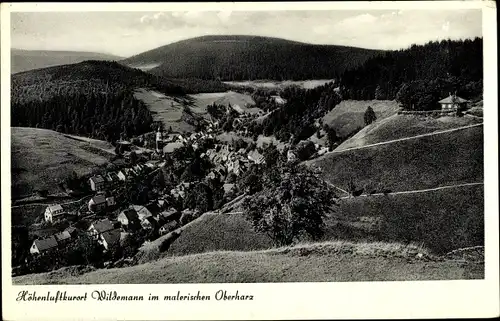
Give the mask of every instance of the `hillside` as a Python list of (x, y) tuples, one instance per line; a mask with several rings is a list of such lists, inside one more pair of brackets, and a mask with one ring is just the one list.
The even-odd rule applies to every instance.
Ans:
[(115, 61), (122, 60), (123, 57), (100, 53), (90, 52), (64, 51), (27, 50), (17, 49), (13, 48), (11, 51), (11, 74), (30, 70), (62, 65), (79, 63), (86, 60), (96, 60)]
[[(231, 81), (260, 79), (283, 80), (326, 79), (334, 78), (346, 69), (360, 65), (370, 57), (377, 55), (380, 51), (366, 49), (329, 45), (314, 45), (274, 38), (266, 37), (233, 35), (235, 36), (204, 36), (181, 41), (154, 49), (123, 60), (121, 63), (137, 68), (147, 67), (152, 74), (178, 78), (187, 78), (218, 79)], [(149, 69), (152, 65), (157, 67)]]
[(339, 187), (346, 189), (351, 179), (358, 188), (367, 185), (378, 185), (382, 189), (386, 189), (394, 191), (403, 191), (463, 183), (483, 182), (483, 128), (480, 126), (467, 129), (430, 136), (407, 140), (360, 149), (328, 153), (318, 158), (307, 162), (308, 165), (319, 167), (324, 173), (324, 178)]
[(471, 263), (445, 258), (437, 258), (429, 255), (425, 249), (411, 245), (407, 246), (395, 243), (369, 243), (327, 242), (316, 244), (307, 244), (284, 248), (251, 252), (214, 252), (163, 259), (158, 261), (136, 266), (93, 271), (86, 273), (85, 269), (71, 267), (47, 273), (27, 275), (13, 278), (13, 283), (17, 285), (39, 284), (125, 284), (220, 283), (283, 282), (315, 282), (432, 280), (475, 279), (484, 278), (484, 263)]
[(399, 109), (399, 105), (396, 101), (380, 100), (343, 100), (330, 111), (322, 118), (323, 123), (335, 129), (337, 136), (344, 137), (350, 136), (359, 129), (364, 127), (364, 114), (368, 106), (371, 106), (375, 113), (379, 121), (385, 118), (396, 114)]
[(103, 141), (83, 139), (44, 129), (11, 127), (11, 147), (12, 195), (13, 199), (30, 194), (37, 190), (47, 189), (50, 193), (59, 192), (58, 181), (65, 178), (74, 171), (79, 175), (88, 174), (96, 167), (107, 163), (114, 154), (114, 149), (112, 145)]
[(365, 127), (350, 138), (337, 147), (336, 151), (368, 145), (402, 138), (415, 136), (476, 124), (482, 123), (482, 118), (466, 117), (448, 117), (450, 116), (436, 118), (432, 117), (426, 117), (411, 115), (396, 115), (385, 118), (376, 120), (375, 122)]

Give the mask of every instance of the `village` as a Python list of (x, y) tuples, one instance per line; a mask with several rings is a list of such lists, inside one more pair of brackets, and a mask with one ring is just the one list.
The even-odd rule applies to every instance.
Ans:
[[(218, 120), (208, 119), (203, 130), (193, 133), (165, 133), (159, 125), (154, 137), (154, 149), (148, 147), (148, 140), (122, 140), (117, 142), (116, 148), (124, 159), (118, 159), (111, 168), (107, 167), (98, 174), (90, 176), (85, 182), (93, 195), (78, 207), (55, 203), (46, 207), (43, 216), (43, 226), (69, 226), (54, 234), (34, 239), (29, 251), (33, 257), (43, 256), (54, 251), (65, 247), (79, 238), (79, 232), (83, 232), (99, 245), (104, 253), (114, 251), (131, 235), (140, 232), (149, 234), (148, 242), (177, 229), (187, 220), (182, 217), (192, 216), (193, 209), (181, 209), (172, 205), (172, 199), (177, 204), (181, 203), (194, 183), (182, 181), (164, 194), (156, 193), (143, 205), (127, 203), (123, 187), (129, 182), (149, 179), (166, 167), (166, 159), (180, 147), (189, 146), (196, 150), (206, 140), (215, 141), (215, 145), (199, 154), (201, 158), (211, 163), (212, 167), (204, 179), (211, 180), (218, 179), (223, 182), (224, 194), (234, 196), (235, 186), (234, 177), (240, 177), (254, 164), (259, 165), (265, 163), (263, 154), (253, 145), (236, 149), (234, 144), (218, 141), (215, 136), (222, 131)], [(250, 115), (237, 108), (233, 108), (238, 112), (234, 124), (243, 124), (263, 114)], [(248, 131), (241, 125), (237, 133), (243, 136)], [(291, 160), (296, 158), (291, 151), (287, 154)]]
[[(178, 229), (189, 221), (186, 217), (196, 217), (192, 210), (179, 205), (195, 182), (180, 182), (168, 191), (157, 191), (148, 196), (146, 204), (135, 204), (128, 202), (124, 194), (123, 186), (132, 181), (145, 181), (164, 169), (173, 153), (180, 148), (189, 146), (196, 151), (207, 140), (216, 142), (209, 148), (200, 152), (200, 157), (211, 164), (211, 168), (204, 180), (220, 180), (223, 184), (224, 194), (227, 202), (237, 196), (235, 178), (240, 177), (254, 165), (261, 165), (265, 163), (263, 148), (257, 148), (253, 142), (242, 144), (231, 142), (222, 142), (216, 139), (218, 134), (223, 133), (219, 120), (209, 117), (202, 130), (192, 133), (165, 133), (160, 125), (154, 134), (154, 149), (148, 147), (153, 144), (142, 137), (138, 139), (117, 141), (117, 149), (125, 161), (117, 162), (114, 166), (89, 177), (86, 182), (93, 195), (77, 209), (70, 210), (63, 204), (53, 204), (46, 207), (43, 215), (44, 225), (63, 226), (60, 222), (69, 222), (69, 226), (54, 234), (34, 240), (29, 251), (33, 257), (42, 256), (55, 250), (63, 248), (77, 239), (82, 231), (98, 244), (104, 253), (111, 252), (121, 247), (127, 238), (138, 233), (145, 233), (149, 236), (143, 241), (148, 242)], [(257, 117), (261, 117), (262, 113), (246, 113), (240, 108), (234, 108), (231, 112), (231, 106), (226, 106), (226, 113), (235, 115), (232, 128), (239, 137), (248, 137), (248, 124)], [(450, 97), (440, 101), (443, 113), (454, 112), (468, 102), (450, 93)], [(314, 158), (328, 152), (329, 148), (308, 142), (315, 147), (308, 157)], [(287, 148), (286, 157), (289, 162), (297, 161), (296, 150)], [(318, 128), (322, 125), (316, 124)]]

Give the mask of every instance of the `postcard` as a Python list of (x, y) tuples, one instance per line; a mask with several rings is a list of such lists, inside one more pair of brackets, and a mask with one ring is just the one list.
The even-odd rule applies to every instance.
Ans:
[(499, 315), (497, 60), (495, 2), (489, 1), (380, 2), (152, 3), (5, 3), (1, 5), (2, 233), (2, 306), (5, 320), (86, 320), (369, 319), (390, 318), (493, 317)]

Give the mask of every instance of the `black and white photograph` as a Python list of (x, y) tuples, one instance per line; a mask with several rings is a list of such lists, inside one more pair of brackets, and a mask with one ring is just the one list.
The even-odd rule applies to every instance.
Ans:
[[(3, 74), (2, 87), (9, 84), (10, 107), (2, 104), (2, 127), (10, 121), (9, 137), (2, 136), (2, 145), (10, 143), (9, 185), (10, 207), (3, 202), (2, 217), (10, 216), (10, 245), (10, 274), (12, 286), (162, 284), (217, 284), (485, 280), (486, 223), (485, 216), (485, 156), (485, 139), (498, 139), (485, 134), (484, 122), (498, 106), (485, 103), (485, 57), (483, 9), (444, 5), (440, 8), (377, 8), (307, 9), (244, 9), (232, 10), (227, 6), (203, 10), (185, 3), (182, 10), (20, 11), (10, 13), (10, 74)], [(21, 300), (53, 300), (47, 292), (24, 292)], [(238, 293), (207, 293), (242, 301), (254, 296), (241, 289)], [(171, 300), (178, 300), (181, 294), (173, 290)], [(10, 120), (3, 119), (5, 108), (10, 111)], [(194, 291), (185, 296), (201, 296)]]

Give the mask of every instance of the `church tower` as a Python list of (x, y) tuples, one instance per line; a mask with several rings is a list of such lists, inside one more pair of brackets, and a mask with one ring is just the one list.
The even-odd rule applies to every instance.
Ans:
[(163, 144), (163, 136), (162, 131), (160, 126), (159, 125), (156, 135), (156, 149), (157, 153), (161, 153), (162, 152)]

